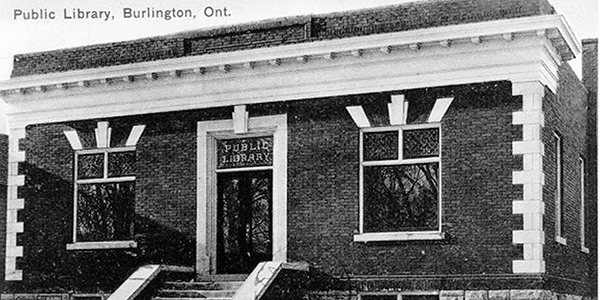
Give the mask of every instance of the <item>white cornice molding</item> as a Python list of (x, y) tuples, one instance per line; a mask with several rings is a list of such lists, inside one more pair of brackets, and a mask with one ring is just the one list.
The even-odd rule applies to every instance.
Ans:
[[(414, 50), (416, 45), (420, 48), (424, 46), (440, 45), (442, 41), (454, 44), (461, 41), (471, 43), (474, 36), (478, 37), (478, 41), (485, 43), (486, 39), (501, 37), (505, 39), (507, 34), (511, 36), (536, 32), (544, 32), (549, 40), (558, 45), (567, 45), (556, 48), (561, 58), (567, 60), (581, 53), (581, 47), (562, 14), (538, 16), (440, 27), (321, 41), (248, 50), (178, 58), (99, 68), (17, 77), (0, 83), (0, 91), (18, 93), (25, 93), (29, 89), (36, 93), (43, 93), (52, 88), (63, 89), (70, 87), (91, 87), (91, 82), (103, 85), (121, 81), (136, 84), (134, 78), (140, 77), (146, 80), (155, 80), (166, 77), (178, 77), (183, 73), (199, 73), (195, 71), (209, 69), (230, 71), (234, 69), (245, 68), (250, 64), (254, 65), (262, 62), (276, 67), (284, 62), (305, 63), (316, 58), (334, 60), (340, 54), (352, 55), (366, 51), (380, 51), (385, 48), (388, 52), (405, 48)], [(274, 61), (280, 62), (275, 65), (270, 64)]]
[(557, 66), (555, 60), (545, 46), (548, 42), (533, 34), (508, 42), (501, 37), (474, 46), (471, 42), (456, 44), (450, 48), (426, 47), (419, 50), (394, 51), (388, 54), (378, 51), (365, 53), (359, 57), (350, 55), (337, 58), (333, 61), (324, 60), (284, 64), (276, 67), (261, 65), (253, 69), (241, 68), (227, 73), (221, 72), (188, 75), (164, 80), (138, 81), (134, 84), (123, 82), (106, 85), (97, 84), (87, 88), (75, 88), (63, 90), (52, 90), (43, 93), (11, 94), (7, 113), (11, 128), (33, 124), (175, 111), (306, 99), (377, 92), (396, 91), (419, 88), (502, 80), (517, 82), (538, 81), (555, 91)]
[[(0, 88), (13, 88), (27, 92), (5, 93), (4, 98), (8, 104), (7, 115), (11, 128), (21, 128), (32, 124), (155, 113), (317, 98), (378, 92), (399, 91), (420, 88), (505, 80), (515, 83), (524, 82), (538, 82), (556, 92), (559, 70), (567, 47), (555, 48), (556, 39), (562, 39), (561, 29), (568, 35), (568, 27), (559, 29), (565, 20), (559, 16), (537, 17), (444, 27), (286, 46), (175, 59), (95, 69), (16, 78), (0, 84)], [(33, 90), (24, 87), (49, 82), (57, 82), (58, 88)], [(445, 48), (439, 45), (439, 40), (451, 40), (451, 47)], [(472, 36), (480, 37), (480, 44), (473, 44)]]

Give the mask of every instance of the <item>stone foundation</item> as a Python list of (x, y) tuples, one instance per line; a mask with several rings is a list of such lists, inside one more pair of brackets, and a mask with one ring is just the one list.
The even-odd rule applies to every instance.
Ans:
[[(559, 294), (551, 291), (543, 290), (475, 290), (471, 291), (458, 290), (440, 291), (440, 300), (584, 300), (590, 300), (593, 298), (583, 297), (579, 295), (563, 294)], [(311, 292), (306, 299), (315, 300), (340, 300), (345, 299), (360, 300), (360, 292), (352, 291), (319, 291), (317, 292)], [(409, 293), (414, 295), (414, 292)], [(394, 294), (393, 292), (388, 294)]]

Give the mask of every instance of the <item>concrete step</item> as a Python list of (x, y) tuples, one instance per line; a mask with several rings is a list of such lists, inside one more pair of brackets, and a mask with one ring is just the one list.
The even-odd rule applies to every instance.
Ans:
[(165, 290), (236, 290), (240, 288), (244, 281), (216, 281), (214, 282), (204, 281), (201, 282), (166, 282), (162, 289)]
[(166, 298), (220, 298), (233, 297), (237, 290), (171, 290), (163, 289), (158, 292), (158, 296)]
[(229, 279), (216, 281), (217, 278), (211, 278), (213, 280), (204, 279), (204, 281), (193, 282), (175, 281), (165, 282), (152, 299), (155, 300), (231, 300), (239, 288), (242, 286), (244, 278), (234, 277), (218, 278), (219, 279)]
[(214, 274), (210, 275), (202, 275), (197, 278), (197, 281), (202, 282), (212, 282), (233, 281), (243, 281), (250, 275), (248, 274)]

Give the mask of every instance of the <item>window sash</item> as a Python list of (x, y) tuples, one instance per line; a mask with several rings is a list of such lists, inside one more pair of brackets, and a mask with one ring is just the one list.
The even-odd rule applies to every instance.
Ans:
[(75, 215), (76, 222), (74, 242), (109, 242), (131, 240), (133, 237), (133, 231), (135, 196), (135, 181), (126, 181), (122, 182), (81, 184), (78, 185), (78, 194), (76, 199), (78, 208)]
[[(112, 184), (132, 182), (135, 187), (135, 176), (121, 176), (109, 177), (108, 163), (109, 153), (129, 152), (133, 152), (135, 156), (136, 146), (129, 146), (127, 147), (120, 147), (96, 149), (89, 149), (76, 151), (74, 157), (74, 199), (73, 228), (73, 244), (78, 243), (78, 234), (79, 226), (78, 228), (79, 205), (79, 190), (83, 185), (104, 184)], [(79, 155), (89, 155), (91, 154), (103, 154), (102, 171), (102, 178), (95, 178), (79, 179)], [(102, 241), (83, 241), (83, 243), (114, 243), (114, 240)], [(132, 200), (135, 204), (135, 189), (134, 190), (133, 195), (134, 199)]]
[[(359, 167), (359, 235), (370, 236), (396, 234), (395, 236), (401, 236), (405, 234), (414, 234), (416, 236), (423, 236), (427, 234), (431, 234), (436, 235), (435, 239), (438, 239), (441, 231), (442, 215), (442, 198), (441, 200), (442, 190), (441, 178), (442, 170), (441, 158), (442, 132), (440, 123), (429, 123), (427, 124), (416, 124), (399, 126), (395, 126), (362, 128), (359, 137), (359, 158), (360, 162)], [(437, 231), (408, 231), (386, 232), (365, 232), (365, 178), (364, 167), (383, 166), (408, 165), (424, 164), (425, 163), (438, 163), (438, 175), (437, 214)], [(438, 156), (404, 159), (403, 156), (403, 130), (438, 128)], [(375, 161), (364, 161), (363, 157), (364, 147), (364, 133), (377, 132), (383, 132), (386, 131), (398, 131), (398, 159)], [(360, 238), (355, 237), (355, 240), (360, 240)]]

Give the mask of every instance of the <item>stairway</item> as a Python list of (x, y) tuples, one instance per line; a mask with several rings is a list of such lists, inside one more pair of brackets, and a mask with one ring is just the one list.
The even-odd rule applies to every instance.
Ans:
[(206, 280), (193, 282), (171, 281), (165, 282), (163, 286), (158, 290), (156, 294), (152, 299), (157, 300), (231, 300), (243, 283), (243, 280), (210, 280)]

